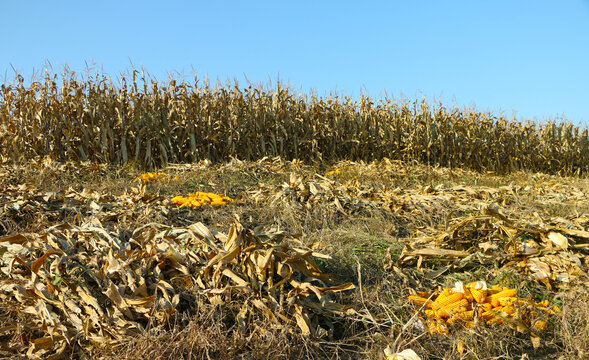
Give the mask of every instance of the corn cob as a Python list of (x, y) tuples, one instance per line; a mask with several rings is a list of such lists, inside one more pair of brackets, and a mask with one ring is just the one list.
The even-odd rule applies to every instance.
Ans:
[(464, 321), (473, 320), (474, 316), (474, 310), (466, 310), (468, 311), (458, 312), (454, 313), (451, 318), (454, 320), (460, 320)]
[(449, 304), (453, 304), (462, 300), (463, 300), (464, 294), (462, 293), (455, 293), (448, 296), (446, 296), (442, 294), (435, 299), (431, 306), (432, 309), (437, 310), (440, 308), (447, 308)]
[(465, 288), (464, 297), (466, 299), (470, 302), (471, 302), (475, 301), (473, 296), (470, 290), (471, 289)]
[(486, 291), (484, 290), (480, 290), (472, 288), (471, 287), (470, 291), (474, 299), (477, 303), (484, 303), (486, 299)]
[(480, 316), (481, 319), (485, 320), (489, 320), (495, 317), (495, 314), (493, 312), (489, 311), (484, 311)]
[(516, 289), (512, 289), (504, 288), (505, 289), (501, 291), (490, 295), (488, 297), (490, 300), (497, 299), (497, 300), (503, 297), (512, 297), (516, 296), (517, 292), (517, 290)]
[(443, 334), (448, 334), (448, 329), (445, 323), (445, 321), (441, 320), (436, 320), (434, 327), (434, 333)]
[(458, 312), (462, 312), (466, 311), (469, 304), (467, 300), (466, 299), (462, 299), (460, 300), (455, 302), (447, 305), (442, 308), (438, 309), (436, 312), (436, 316), (441, 318), (445, 318), (450, 316), (453, 313)]
[(517, 298), (513, 297), (501, 297), (503, 298), (499, 298), (498, 300), (501, 306), (511, 306), (517, 303), (519, 303)]
[(503, 306), (502, 310), (501, 311), (506, 314), (511, 315), (515, 314), (515, 308), (512, 306)]
[(463, 341), (459, 341), (456, 346), (457, 350), (457, 351), (461, 356), (463, 355), (465, 350), (465, 346)]
[(492, 309), (492, 305), (489, 303), (482, 303), (481, 302), (480, 307), (486, 309), (484, 310), (488, 310)]

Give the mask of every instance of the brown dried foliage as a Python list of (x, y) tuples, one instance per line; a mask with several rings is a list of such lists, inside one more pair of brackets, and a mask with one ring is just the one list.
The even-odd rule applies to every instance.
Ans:
[(75, 73), (66, 72), (59, 77), (48, 73), (44, 79), (26, 85), (20, 75), (10, 84), (3, 84), (1, 88), (0, 119), (0, 155), (17, 162), (40, 156), (50, 156), (57, 160), (89, 160), (94, 162), (122, 164), (130, 162), (145, 168), (164, 166), (169, 163), (192, 162), (205, 159), (215, 162), (235, 158), (253, 160), (268, 156), (280, 156), (285, 159), (320, 160), (331, 162), (344, 159), (369, 161), (388, 158), (449, 167), (460, 167), (504, 173), (521, 169), (564, 174), (585, 174), (589, 169), (589, 130), (565, 122), (523, 123), (471, 109), (448, 108), (440, 104), (432, 106), (425, 101), (399, 102), (386, 98), (377, 101), (363, 96), (358, 101), (334, 96), (323, 98), (313, 95), (297, 96), (280, 82), (274, 90), (251, 86), (241, 87), (237, 83), (214, 87), (205, 82), (170, 80), (166, 83), (159, 83), (149, 79), (145, 73), (133, 70), (129, 77), (121, 76), (119, 84), (114, 84), (109, 77), (94, 73), (81, 80)]

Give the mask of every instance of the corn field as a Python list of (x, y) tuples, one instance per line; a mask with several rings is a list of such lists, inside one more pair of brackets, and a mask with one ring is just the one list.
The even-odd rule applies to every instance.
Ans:
[(0, 155), (4, 160), (18, 163), (37, 157), (49, 156), (60, 161), (85, 161), (120, 164), (131, 162), (142, 168), (152, 169), (171, 163), (182, 163), (202, 160), (221, 161), (234, 157), (245, 160), (253, 160), (268, 156), (279, 156), (285, 159), (334, 162), (342, 159), (370, 161), (387, 158), (447, 167), (463, 167), (481, 171), (504, 173), (519, 170), (581, 175), (589, 171), (589, 136), (587, 128), (579, 127), (566, 122), (520, 122), (471, 109), (447, 108), (441, 104), (431, 105), (425, 101), (401, 102), (386, 98), (377, 100), (362, 96), (359, 100), (335, 96), (298, 95), (280, 83), (271, 89), (260, 86), (241, 87), (238, 83), (213, 86), (194, 79), (193, 83), (174, 79), (157, 83), (135, 69), (130, 75), (121, 77), (116, 85), (108, 76), (94, 73), (82, 79), (71, 71), (60, 75), (47, 73), (43, 79), (26, 84), (21, 76), (1, 86), (0, 113)]

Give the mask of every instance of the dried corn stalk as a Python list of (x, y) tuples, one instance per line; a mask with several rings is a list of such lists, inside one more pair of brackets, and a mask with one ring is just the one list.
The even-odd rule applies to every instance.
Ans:
[[(244, 228), (237, 220), (233, 222), (227, 235), (210, 231), (200, 222), (180, 229), (154, 224), (135, 229), (127, 241), (120, 234), (106, 228), (96, 219), (81, 226), (65, 225), (55, 226), (39, 234), (26, 233), (0, 237), (0, 268), (3, 278), (0, 282), (0, 298), (26, 315), (25, 331), (21, 328), (4, 329), (16, 337), (28, 337), (28, 342), (15, 345), (14, 352), (30, 344), (30, 353), (40, 357), (58, 356), (71, 346), (71, 339), (98, 347), (116, 344), (146, 331), (145, 324), (155, 327), (162, 326), (174, 317), (182, 298), (181, 293), (194, 287), (212, 303), (232, 307), (239, 306), (236, 322), (243, 331), (254, 332), (262, 325), (298, 329), (304, 335), (320, 337), (328, 335), (331, 329), (321, 327), (354, 310), (341, 304), (333, 294), (355, 288), (351, 283), (330, 285), (331, 278), (325, 274), (313, 259), (327, 257), (304, 248), (297, 240), (283, 233), (258, 233)], [(244, 323), (246, 317), (253, 319), (254, 323)]]

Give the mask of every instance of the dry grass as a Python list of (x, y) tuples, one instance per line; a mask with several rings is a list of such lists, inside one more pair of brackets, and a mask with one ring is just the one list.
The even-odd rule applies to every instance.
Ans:
[[(111, 346), (89, 347), (81, 339), (63, 355), (67, 358), (147, 359), (378, 359), (387, 345), (394, 350), (413, 349), (425, 359), (495, 358), (520, 359), (524, 353), (531, 358), (551, 358), (584, 359), (589, 350), (588, 335), (586, 289), (581, 285), (565, 291), (551, 291), (523, 274), (492, 267), (474, 268), (449, 273), (433, 280), (424, 274), (438, 265), (434, 262), (422, 264), (426, 272), (418, 271), (414, 266), (399, 267), (398, 271), (385, 270), (387, 256), (398, 259), (405, 244), (419, 235), (445, 227), (446, 214), (469, 200), (466, 192), (442, 203), (431, 193), (423, 203), (399, 202), (396, 212), (365, 202), (373, 195), (393, 191), (399, 200), (413, 193), (427, 192), (428, 187), (466, 185), (476, 190), (475, 198), (489, 189), (498, 190), (495, 196), (482, 200), (499, 202), (506, 213), (522, 218), (534, 218), (534, 212), (546, 217), (554, 215), (576, 220), (585, 209), (582, 199), (588, 196), (586, 180), (520, 172), (506, 176), (388, 162), (362, 163), (342, 162), (332, 167), (268, 159), (258, 162), (233, 162), (214, 165), (174, 166), (160, 171), (172, 174), (172, 179), (147, 184), (146, 192), (169, 199), (178, 194), (199, 191), (225, 193), (237, 200), (221, 208), (171, 209), (165, 214), (155, 203), (139, 203), (123, 217), (95, 213), (87, 202), (73, 203), (57, 216), (48, 211), (14, 210), (10, 186), (29, 184), (22, 201), (44, 204), (40, 197), (50, 191), (67, 193), (69, 188), (99, 193), (98, 204), (115, 204), (114, 198), (129, 193), (132, 180), (139, 174), (135, 168), (98, 165), (31, 163), (26, 166), (4, 166), (0, 172), (0, 206), (0, 236), (25, 232), (42, 232), (50, 226), (62, 223), (79, 224), (96, 215), (110, 229), (121, 229), (121, 236), (150, 222), (182, 227), (200, 221), (213, 230), (226, 231), (228, 223), (236, 213), (247, 227), (265, 226), (303, 235), (300, 241), (312, 248), (332, 256), (332, 260), (318, 260), (318, 265), (342, 282), (353, 282), (357, 289), (339, 296), (341, 302), (355, 306), (357, 314), (334, 322), (332, 337), (318, 339), (302, 335), (296, 327), (240, 330), (236, 318), (244, 298), (238, 297), (221, 305), (214, 305), (196, 289), (185, 289), (176, 312), (167, 325), (148, 329), (137, 336)], [(469, 281), (480, 279), (518, 288), (521, 295), (562, 303), (563, 315), (550, 321), (539, 348), (534, 349), (528, 336), (507, 328), (455, 328), (449, 336), (424, 334), (410, 323), (415, 308), (405, 300), (411, 289), (431, 290), (440, 285), (447, 286), (458, 280)], [(16, 301), (11, 300), (0, 311), (0, 328), (13, 323), (28, 324), (30, 315), (17, 312)], [(21, 338), (12, 333), (0, 333), (0, 357), (15, 358), (10, 348), (39, 334), (24, 332)], [(320, 192), (314, 197), (306, 194), (311, 184), (319, 189), (326, 181), (317, 176), (335, 168), (341, 169), (341, 173), (329, 178), (333, 183), (329, 191)], [(466, 351), (461, 357), (456, 348), (458, 341), (464, 341)], [(251, 324), (261, 324), (264, 318), (251, 316)], [(339, 197), (343, 211), (333, 204), (333, 196)], [(550, 214), (558, 203), (560, 214)], [(276, 190), (286, 190), (279, 198)], [(364, 180), (354, 186), (356, 177)]]
[(473, 109), (447, 108), (441, 104), (431, 105), (425, 101), (399, 102), (389, 99), (373, 99), (362, 97), (358, 102), (346, 97), (319, 98), (313, 95), (297, 95), (281, 84), (271, 89), (249, 85), (243, 88), (237, 83), (213, 87), (197, 79), (193, 82), (170, 80), (166, 83), (153, 82), (146, 74), (133, 70), (129, 77), (121, 77), (117, 84), (103, 74), (91, 73), (83, 78), (72, 72), (57, 75), (49, 73), (28, 85), (18, 75), (12, 83), (1, 85), (0, 120), (0, 156), (15, 162), (23, 162), (39, 156), (50, 156), (59, 161), (77, 160), (113, 164), (132, 163), (141, 168), (156, 168), (172, 163), (193, 162), (206, 159), (216, 162), (225, 161), (232, 157), (247, 160), (255, 160), (268, 156), (333, 163), (339, 160), (371, 161), (387, 158), (438, 166), (504, 173), (521, 170), (560, 174), (586, 174), (589, 169), (589, 130), (567, 123), (523, 123)]

